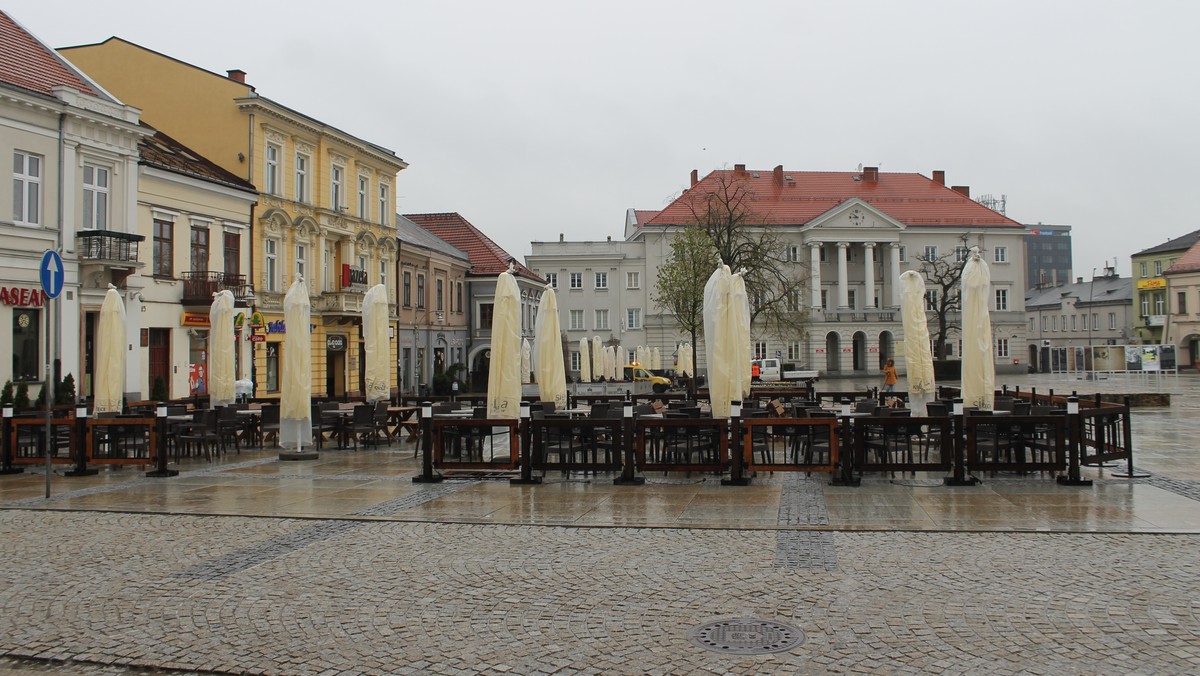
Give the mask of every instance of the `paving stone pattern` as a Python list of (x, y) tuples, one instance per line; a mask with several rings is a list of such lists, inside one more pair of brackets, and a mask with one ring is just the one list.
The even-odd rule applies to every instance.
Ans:
[[(809, 525), (814, 526), (829, 525), (822, 486), (826, 475), (806, 476), (796, 473), (788, 473), (777, 479), (769, 479), (765, 482), (781, 484), (779, 515), (779, 525), (783, 527)], [(832, 532), (825, 532), (782, 529), (776, 532), (775, 565), (784, 568), (810, 570), (837, 570), (837, 554)]]
[[(0, 587), (0, 653), (12, 659), (73, 660), (96, 669), (103, 665), (228, 673), (298, 674), (493, 673), (812, 673), (856, 671), (894, 673), (1195, 673), (1200, 670), (1200, 578), (1193, 535), (1123, 534), (829, 532), (839, 554), (836, 569), (778, 567), (773, 531), (542, 527), (364, 521), (350, 527), (292, 519), (0, 510), (0, 538), (6, 553), (6, 584)], [(808, 640), (784, 653), (756, 656), (720, 655), (689, 643), (686, 630), (704, 622), (741, 617), (772, 619), (801, 627)], [(219, 560), (230, 561), (227, 575), (183, 575)], [(237, 553), (257, 550), (278, 553), (239, 568)], [(300, 537), (313, 527), (322, 537)]]

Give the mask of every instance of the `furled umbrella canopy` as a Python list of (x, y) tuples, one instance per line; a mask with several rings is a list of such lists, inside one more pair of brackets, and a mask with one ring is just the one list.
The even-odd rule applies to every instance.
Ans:
[(591, 382), (593, 379), (592, 368), (592, 364), (589, 353), (591, 344), (589, 339), (585, 337), (580, 339), (579, 345), (580, 355), (580, 382)]
[(750, 395), (752, 383), (751, 363), (753, 355), (750, 337), (750, 313), (748, 297), (744, 281), (743, 270), (731, 275), (730, 284), (731, 303), (729, 309), (732, 322), (730, 328), (734, 333), (732, 339), (737, 349), (735, 368), (741, 394), (736, 399), (743, 400)]
[(390, 365), (391, 359), (388, 314), (388, 303), (387, 290), (385, 284), (377, 284), (366, 292), (362, 305), (365, 360), (365, 401), (374, 402), (389, 400), (391, 395), (390, 376)]
[(903, 345), (910, 410), (914, 416), (926, 416), (926, 405), (936, 397), (935, 376), (930, 346), (928, 324), (924, 306), (925, 283), (920, 274), (910, 270), (901, 274), (898, 280), (900, 292), (903, 330)]
[(735, 364), (742, 352), (735, 342), (739, 333), (734, 326), (732, 287), (732, 276), (728, 267), (721, 263), (705, 284), (703, 307), (705, 342), (709, 396), (713, 418), (729, 418), (731, 410), (731, 401), (740, 400), (741, 381)]
[(602, 377), (606, 377), (604, 366), (604, 359), (602, 342), (599, 336), (594, 336), (591, 345), (592, 371), (594, 380), (598, 380)]
[(284, 300), (284, 318), (286, 330), (283, 348), (283, 365), (280, 373), (281, 389), (279, 442), (284, 449), (294, 447), (298, 453), (305, 444), (312, 444), (311, 394), (312, 352), (310, 325), (311, 321), (311, 307), (307, 286), (303, 279), (299, 278), (293, 282)]
[(605, 349), (606, 371), (608, 379), (615, 381), (620, 379), (620, 376), (617, 355), (617, 349), (611, 346)]
[(498, 275), (495, 289), (493, 324), (491, 335), (491, 352), (487, 398), (487, 415), (494, 419), (518, 419), (520, 414), (521, 378), (520, 294), (515, 277), (510, 270)]
[(532, 348), (527, 338), (522, 338), (521, 351), (521, 384), (527, 384), (531, 382), (532, 360)]
[(682, 349), (682, 364), (681, 368), (686, 375), (691, 376), (695, 373), (694, 357), (693, 346), (689, 343), (684, 343)]
[(662, 369), (662, 364), (661, 353), (660, 348), (654, 347), (652, 351), (651, 362), (651, 368), (656, 371)]
[(94, 388), (94, 410), (96, 414), (122, 412), (127, 338), (125, 308), (119, 292), (110, 284), (101, 307), (96, 337), (97, 345)]
[(994, 409), (994, 363), (989, 305), (991, 298), (990, 269), (982, 257), (978, 247), (972, 247), (962, 275), (963, 301), (962, 331), (963, 335), (962, 360), (962, 394), (964, 405), (990, 411)]
[(237, 338), (233, 328), (234, 300), (232, 292), (228, 290), (223, 290), (215, 294), (210, 309), (210, 329), (208, 339), (208, 389), (211, 407), (224, 406), (234, 403), (236, 397), (235, 384), (236, 377), (234, 351)]
[(535, 344), (537, 379), (541, 402), (554, 402), (556, 409), (565, 409), (567, 400), (565, 370), (556, 296), (553, 287), (546, 287), (539, 302), (538, 313), (535, 322)]

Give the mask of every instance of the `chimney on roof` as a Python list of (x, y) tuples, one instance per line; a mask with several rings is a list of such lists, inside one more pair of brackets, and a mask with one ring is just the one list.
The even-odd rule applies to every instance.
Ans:
[(878, 182), (878, 167), (863, 167), (863, 179), (867, 182), (875, 183)]
[(698, 169), (692, 169), (690, 176), (690, 184), (694, 187), (698, 182)]
[(746, 174), (746, 164), (734, 164), (734, 170), (735, 174)]
[(932, 180), (939, 185), (945, 186), (945, 170), (934, 170), (932, 173)]
[(228, 78), (237, 82), (245, 84), (246, 73), (245, 71), (238, 69), (227, 70)]
[(775, 167), (773, 171), (774, 180), (777, 186), (783, 186), (783, 165), (781, 164)]
[(565, 238), (564, 233), (560, 233), (560, 242), (564, 242), (565, 240)]
[(952, 186), (951, 189), (969, 199), (970, 197), (970, 190), (969, 186)]

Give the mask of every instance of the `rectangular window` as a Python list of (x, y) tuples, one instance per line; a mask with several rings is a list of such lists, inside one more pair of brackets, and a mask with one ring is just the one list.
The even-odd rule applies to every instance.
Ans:
[(463, 309), (463, 286), (462, 282), (456, 282), (456, 312), (462, 313)]
[(995, 311), (1008, 311), (1008, 289), (995, 289)]
[(799, 311), (800, 307), (800, 292), (797, 290), (788, 291), (787, 298), (787, 307), (788, 311), (795, 312)]
[(85, 164), (83, 170), (83, 182), (82, 229), (89, 229), (106, 230), (108, 223), (109, 181), (109, 170), (101, 167)]
[(1052, 316), (1051, 318), (1052, 326), (1051, 330), (1054, 332), (1058, 331), (1058, 316)]
[(1117, 318), (1116, 313), (1110, 312), (1108, 316), (1109, 320), (1109, 330), (1117, 330)]
[(265, 193), (273, 195), (279, 195), (279, 179), (280, 175), (279, 160), (281, 153), (280, 147), (274, 144), (268, 143), (266, 147), (265, 174)]
[(1155, 308), (1155, 315), (1161, 315), (1166, 313), (1165, 302), (1165, 293), (1157, 293), (1154, 298)]
[(1077, 331), (1078, 329), (1077, 322), (1079, 315), (1074, 315), (1074, 313), (1071, 317), (1071, 331)]
[(582, 330), (585, 328), (584, 323), (584, 310), (573, 310), (575, 309), (569, 311), (569, 326), (570, 330)]
[(298, 243), (295, 250), (295, 274), (297, 280), (307, 278), (306, 271), (306, 246)]
[(228, 275), (240, 275), (240, 233), (232, 231), (225, 231), (223, 239), (223, 254), (224, 272)]
[(570, 351), (570, 357), (571, 365), (570, 367), (572, 371), (581, 371), (581, 353), (577, 351)]
[(1147, 316), (1150, 314), (1149, 307), (1149, 294), (1143, 293), (1140, 298), (1141, 314), (1143, 316)]
[(411, 307), (411, 273), (407, 271), (403, 272), (402, 293), (403, 307)]
[(435, 310), (439, 312), (444, 312), (443, 289), (444, 283), (442, 279), (435, 279)]
[(640, 288), (640, 271), (631, 271), (627, 273), (627, 289), (636, 289)]
[(389, 218), (388, 214), (393, 210), (390, 204), (390, 193), (389, 186), (385, 185), (379, 185), (379, 223), (386, 226), (389, 222)]
[(606, 309), (599, 309), (595, 311), (594, 321), (595, 319), (595, 330), (605, 330), (609, 329), (609, 324), (608, 317), (610, 312)]
[(1007, 246), (997, 246), (994, 250), (994, 262), (999, 263), (1008, 263)]
[(209, 271), (209, 231), (207, 227), (199, 227), (193, 223), (191, 230), (191, 270), (197, 272)]
[(358, 176), (358, 216), (364, 220), (369, 220), (369, 204), (368, 200), (369, 188), (369, 178), (365, 176)]
[(295, 200), (302, 202), (308, 201), (308, 178), (309, 156), (302, 154), (297, 154), (295, 161)]
[(1177, 292), (1177, 314), (1187, 314), (1186, 292)]
[(1163, 268), (1162, 265), (1163, 262), (1160, 260), (1156, 260), (1154, 263), (1154, 272), (1155, 276), (1161, 276)]
[(607, 278), (607, 272), (595, 272), (595, 289), (608, 289)]
[(13, 173), (13, 221), (18, 224), (31, 225), (40, 225), (41, 183), (41, 173), (42, 160), (40, 156), (19, 152), (14, 152)]
[(857, 309), (857, 293), (855, 289), (848, 289), (847, 292), (847, 298), (848, 308), (853, 309)]
[(788, 361), (797, 361), (802, 359), (801, 354), (801, 344), (798, 342), (788, 343), (786, 353)]
[(272, 393), (280, 391), (279, 367), (281, 362), (280, 358), (280, 354), (282, 350), (282, 343), (276, 342), (266, 343), (266, 391)]
[(1030, 318), (1029, 323), (1029, 329), (1030, 333), (1032, 333), (1036, 331), (1036, 319), (1034, 318)]
[(906, 246), (902, 245), (899, 248), (899, 258), (900, 262), (907, 262), (907, 257)]
[(545, 279), (552, 289), (558, 289), (558, 277), (557, 273), (550, 272), (552, 273), (546, 273)]
[(818, 246), (819, 256), (819, 262), (823, 263), (827, 262), (827, 247), (823, 246)]
[(799, 262), (799, 247), (795, 245), (789, 245), (786, 249), (786, 261), (791, 263), (795, 263)]
[(333, 210), (338, 211), (343, 204), (343, 177), (344, 171), (342, 167), (334, 164), (331, 171), (331, 204)]
[(425, 275), (418, 273), (417, 278), (416, 296), (417, 308), (426, 308), (425, 280)]
[(937, 246), (933, 245), (928, 245), (924, 247), (924, 260), (930, 261), (934, 260), (938, 258), (938, 250)]
[(1148, 273), (1147, 262), (1140, 262), (1140, 277), (1144, 278), (1148, 276), (1147, 271)]
[(753, 343), (753, 351), (754, 359), (765, 359), (767, 356), (767, 343), (763, 342), (757, 341)]
[(40, 310), (24, 308), (13, 308), (12, 341), (13, 356), (12, 365), (12, 376), (14, 381), (41, 381), (44, 367), (39, 354)]
[(996, 357), (1005, 358), (1009, 357), (1009, 341), (1005, 338), (998, 338), (996, 342)]
[(924, 296), (925, 302), (925, 308), (927, 312), (932, 311), (937, 311), (939, 299), (939, 291), (936, 289), (927, 289)]
[(828, 290), (823, 288), (820, 293), (821, 310), (828, 310)]
[(570, 272), (570, 289), (582, 289), (582, 273), (574, 272)]
[(278, 280), (278, 244), (277, 240), (268, 239), (264, 241), (265, 263), (265, 273), (267, 290), (273, 292), (277, 292), (279, 287)]
[[(1089, 331), (1088, 315), (1084, 314), (1082, 317), (1082, 331)], [(1099, 328), (1094, 326), (1093, 323), (1094, 328)]]
[(627, 329), (632, 330), (637, 330), (641, 328), (641, 311), (637, 308), (627, 309)]
[(479, 307), (480, 309), (480, 320), (479, 325), (481, 329), (490, 330), (493, 324), (494, 304), (490, 303), (481, 303)]
[(969, 249), (964, 246), (959, 246), (955, 248), (955, 258), (956, 262), (964, 262), (968, 259), (969, 253)]
[(387, 272), (387, 261), (381, 258), (379, 262), (379, 284), (387, 286), (388, 279)]
[(156, 219), (153, 222), (153, 276), (171, 277), (173, 273), (173, 222)]

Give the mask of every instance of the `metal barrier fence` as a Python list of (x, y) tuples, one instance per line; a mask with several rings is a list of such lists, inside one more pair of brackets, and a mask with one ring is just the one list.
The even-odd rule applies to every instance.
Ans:
[(431, 447), (425, 452), (432, 453), (434, 466), (447, 469), (486, 470), (517, 469), (520, 445), (518, 421), (509, 419), (435, 419), (431, 420), (432, 440)]
[(730, 466), (729, 421), (724, 419), (678, 418), (648, 419), (636, 419), (634, 455), (637, 469), (643, 471), (696, 471), (725, 472)]
[(854, 449), (854, 468), (861, 472), (882, 472), (951, 471), (955, 448), (954, 421), (949, 417), (902, 417), (886, 416), (877, 418), (867, 417), (855, 419), (853, 427)]
[(966, 468), (968, 472), (1020, 471), (1031, 472), (1041, 471), (1056, 472), (1067, 469), (1067, 436), (1068, 418), (1064, 415), (1036, 416), (982, 415), (966, 415), (963, 420), (965, 430)]
[(741, 420), (743, 461), (748, 471), (782, 471), (833, 472), (837, 470), (840, 456), (841, 440), (841, 426), (837, 418), (751, 418)]
[(535, 419), (530, 421), (532, 437), (531, 469), (545, 472), (549, 470), (602, 472), (601, 471), (622, 471), (623, 424), (621, 419), (603, 418), (596, 419), (583, 418), (579, 419)]

